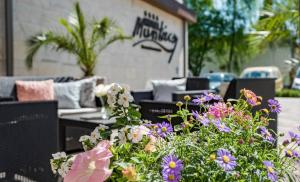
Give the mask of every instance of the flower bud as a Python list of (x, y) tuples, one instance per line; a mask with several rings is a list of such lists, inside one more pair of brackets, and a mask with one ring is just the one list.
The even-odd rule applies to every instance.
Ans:
[(243, 139), (239, 139), (239, 144), (244, 144), (244, 140)]
[(171, 115), (167, 114), (169, 115), (166, 115), (166, 119), (170, 122), (172, 118)]
[(210, 159), (211, 160), (215, 160), (216, 158), (216, 156), (213, 152), (212, 155), (211, 153), (209, 157)]
[(189, 95), (185, 95), (187, 96), (184, 96), (184, 100), (187, 101), (191, 100), (191, 97)]
[(288, 141), (287, 139), (283, 141), (282, 145), (285, 146), (286, 146), (290, 143), (289, 140)]
[(176, 106), (180, 107), (184, 104), (183, 103), (179, 101), (179, 102), (176, 103)]
[(249, 140), (249, 144), (253, 144), (254, 142), (254, 138), (251, 137)]

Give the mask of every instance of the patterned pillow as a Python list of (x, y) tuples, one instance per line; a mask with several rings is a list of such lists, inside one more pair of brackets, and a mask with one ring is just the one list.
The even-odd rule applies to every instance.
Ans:
[(18, 101), (37, 101), (54, 100), (54, 86), (53, 80), (48, 80), (44, 81), (16, 81), (17, 95)]

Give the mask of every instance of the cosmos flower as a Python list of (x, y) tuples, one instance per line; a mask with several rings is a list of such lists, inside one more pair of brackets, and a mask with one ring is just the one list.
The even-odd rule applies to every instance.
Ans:
[(173, 131), (172, 125), (166, 122), (161, 122), (163, 123), (158, 123), (157, 126), (157, 133), (160, 137), (164, 138)]
[(267, 175), (269, 180), (271, 180), (273, 182), (278, 180), (278, 177), (276, 171), (274, 170), (274, 166), (271, 161), (263, 161), (263, 165), (264, 164), (266, 168), (268, 173)]
[(281, 107), (278, 101), (274, 99), (269, 99), (268, 102), (268, 106), (270, 107), (270, 111), (274, 113), (280, 113), (281, 111)]
[(224, 149), (219, 149), (217, 152), (217, 157), (216, 161), (220, 167), (221, 167), (226, 171), (231, 171), (235, 168), (237, 164), (236, 162), (236, 158), (232, 156), (230, 152), (228, 150)]
[(268, 131), (269, 130), (264, 127), (260, 127), (261, 131), (261, 135), (263, 136), (264, 140), (269, 142), (273, 143), (275, 140), (272, 135), (272, 134)]
[(181, 172), (183, 168), (183, 162), (175, 156), (173, 155), (167, 155), (169, 156), (165, 156), (162, 160), (163, 160), (162, 165), (163, 170), (162, 171), (164, 181), (169, 182), (176, 182), (180, 181), (181, 176)]

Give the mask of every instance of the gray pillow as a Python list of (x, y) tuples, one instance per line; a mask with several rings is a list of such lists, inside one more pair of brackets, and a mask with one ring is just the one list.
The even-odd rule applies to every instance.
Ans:
[(154, 100), (159, 101), (166, 101), (171, 102), (172, 100), (172, 93), (176, 91), (184, 91), (186, 88), (186, 79), (178, 79), (174, 80), (154, 80), (152, 81), (153, 89)]
[(80, 92), (80, 100), (79, 102), (81, 107), (85, 107), (92, 108), (96, 107), (95, 94), (95, 89), (98, 78), (98, 77), (93, 76), (95, 77), (86, 78), (78, 81), (75, 81), (81, 85)]
[(96, 107), (95, 94), (95, 90), (96, 82), (92, 81), (86, 81), (88, 82), (83, 82), (81, 83), (80, 96), (80, 102), (79, 102), (81, 107), (87, 107), (92, 108)]
[(54, 85), (55, 97), (57, 101), (58, 99), (58, 108), (61, 109), (77, 109), (81, 108), (79, 102), (80, 98), (80, 94), (81, 84), (77, 82), (68, 82), (66, 83), (55, 83)]

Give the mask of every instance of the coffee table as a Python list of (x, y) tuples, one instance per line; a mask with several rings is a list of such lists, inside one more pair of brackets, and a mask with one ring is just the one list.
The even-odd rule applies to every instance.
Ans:
[[(72, 153), (82, 151), (81, 144), (80, 146), (79, 140), (78, 142), (80, 136), (84, 135), (88, 135), (93, 131), (95, 127), (99, 126), (99, 124), (102, 124), (110, 127), (115, 121), (112, 119), (105, 118), (107, 119), (105, 119), (102, 117), (100, 112), (95, 112), (91, 113), (84, 113), (76, 114), (64, 115), (60, 117), (59, 118), (59, 147), (60, 151), (64, 151), (67, 153)], [(70, 145), (74, 145), (72, 149), (68, 149), (66, 146), (68, 142)], [(68, 136), (66, 135), (67, 131), (72, 134)]]

